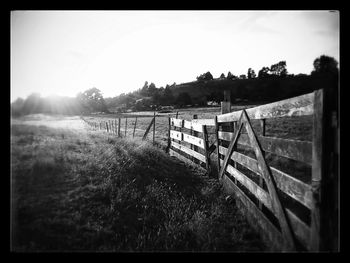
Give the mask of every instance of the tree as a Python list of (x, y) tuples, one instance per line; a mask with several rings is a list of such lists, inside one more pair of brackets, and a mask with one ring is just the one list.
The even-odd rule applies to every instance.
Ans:
[(141, 89), (140, 94), (144, 96), (148, 96), (148, 83), (146, 80), (145, 83), (143, 87)]
[(197, 80), (200, 81), (204, 81), (213, 80), (213, 76), (212, 75), (209, 71), (197, 77)]
[(258, 73), (258, 78), (266, 78), (270, 76), (269, 71), (271, 70), (267, 67), (263, 67)]
[(105, 102), (101, 92), (100, 90), (94, 87), (92, 88), (87, 90), (82, 93), (77, 94), (77, 98), (80, 103), (85, 110), (89, 112), (95, 111), (100, 112), (108, 112), (108, 110)]
[(169, 85), (166, 85), (166, 88), (164, 89), (163, 98), (163, 104), (166, 105), (170, 105), (174, 103), (174, 97)]
[(187, 92), (181, 92), (178, 96), (175, 102), (175, 104), (179, 105), (180, 106), (184, 106), (192, 104), (192, 100), (190, 96)]
[(223, 72), (220, 76), (220, 79), (225, 79), (225, 76)]
[(338, 74), (338, 62), (332, 57), (327, 56), (325, 55), (321, 55), (321, 56), (315, 59), (313, 63), (314, 69), (311, 73), (312, 75), (319, 74), (330, 74), (334, 75)]
[(148, 96), (153, 96), (157, 91), (157, 89), (154, 83), (151, 83), (148, 88)]
[(271, 74), (279, 77), (283, 77), (287, 76), (286, 61), (281, 61), (275, 64), (271, 65), (270, 70)]
[(254, 70), (250, 68), (249, 67), (247, 74), (248, 79), (256, 78), (256, 75)]
[(243, 74), (238, 77), (241, 79), (246, 79), (246, 75), (244, 74)]
[(227, 79), (233, 80), (238, 78), (237, 77), (237, 76), (234, 75), (229, 71), (227, 75)]
[(163, 93), (164, 91), (160, 89), (156, 89), (155, 92), (154, 91), (151, 97), (152, 97), (152, 102), (157, 105), (160, 105), (162, 102)]

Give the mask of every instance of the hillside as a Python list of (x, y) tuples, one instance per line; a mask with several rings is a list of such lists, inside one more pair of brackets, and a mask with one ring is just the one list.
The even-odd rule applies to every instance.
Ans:
[(216, 79), (208, 81), (197, 81), (176, 85), (171, 87), (171, 91), (176, 98), (180, 93), (185, 92), (189, 94), (194, 104), (212, 100), (221, 101), (223, 98), (223, 94), (224, 90), (231, 90), (231, 101), (234, 103), (245, 102), (249, 101), (251, 103), (264, 103), (283, 99), (304, 94), (320, 88), (328, 87), (335, 84), (330, 78), (318, 76), (303, 75), (301, 76), (297, 76), (282, 78), (272, 78), (274, 77), (263, 79), (239, 79), (235, 80), (223, 79)]

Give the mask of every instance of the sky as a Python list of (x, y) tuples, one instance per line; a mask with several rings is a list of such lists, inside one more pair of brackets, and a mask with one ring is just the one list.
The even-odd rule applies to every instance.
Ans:
[(286, 61), (288, 72), (292, 74), (309, 73), (313, 70), (313, 61), (322, 54), (334, 57), (339, 63), (339, 12), (321, 11), (230, 11), (223, 11), (11, 11), (11, 72), (11, 103), (19, 97), (25, 98), (33, 92), (40, 93), (43, 97), (54, 95), (74, 97), (81, 92), (93, 87), (100, 89), (104, 97), (114, 97), (122, 93), (132, 92), (142, 87), (146, 81), (159, 87), (193, 81), (201, 74), (210, 71), (215, 79), (223, 73), (227, 75), (228, 71), (235, 75), (247, 74), (248, 68), (252, 68), (257, 73), (264, 66), (270, 66), (282, 60)]

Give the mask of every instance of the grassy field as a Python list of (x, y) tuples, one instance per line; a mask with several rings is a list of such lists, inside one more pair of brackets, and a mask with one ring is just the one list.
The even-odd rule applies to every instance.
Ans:
[[(137, 138), (119, 138), (101, 131), (94, 131), (78, 117), (34, 115), (11, 121), (11, 194), (12, 250), (17, 251), (266, 251), (267, 249), (256, 232), (248, 224), (244, 217), (238, 210), (234, 201), (226, 196), (216, 179), (211, 179), (200, 170), (168, 156), (163, 150)], [(162, 129), (156, 134), (158, 138), (163, 138)]]

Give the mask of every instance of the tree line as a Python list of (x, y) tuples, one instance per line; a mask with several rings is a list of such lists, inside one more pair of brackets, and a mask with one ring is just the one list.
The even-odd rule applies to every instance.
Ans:
[[(238, 76), (234, 75), (230, 71), (228, 72), (226, 78), (224, 73), (222, 73), (218, 79), (230, 79), (228, 80), (247, 79), (263, 78), (274, 77), (283, 77), (292, 76), (294, 75), (289, 75), (286, 68), (286, 61), (281, 61), (275, 64), (274, 64), (269, 67), (264, 67), (258, 71), (258, 76), (252, 68), (248, 68), (247, 74), (242, 74)], [(202, 74), (198, 76), (197, 77), (197, 81), (207, 81), (214, 80), (214, 79), (212, 75), (209, 71), (207, 72)]]
[[(164, 87), (157, 88), (155, 84), (146, 82), (140, 89), (126, 94), (123, 93), (118, 96), (110, 98), (104, 98), (101, 91), (95, 87), (89, 89), (83, 92), (79, 92), (75, 98), (65, 97), (55, 97), (41, 98), (39, 93), (30, 94), (26, 99), (19, 98), (11, 104), (11, 112), (12, 116), (18, 116), (37, 113), (69, 114), (85, 114), (93, 112), (101, 112), (108, 113), (110, 110), (114, 112), (123, 112), (127, 110), (138, 111), (154, 109), (158, 109), (162, 106), (169, 106), (182, 107), (193, 104), (193, 99), (188, 92), (181, 92), (174, 97), (173, 90), (176, 85), (175, 81), (172, 85), (167, 85)], [(262, 67), (257, 74), (252, 68), (248, 68), (247, 75), (243, 74), (238, 76), (234, 75), (229, 71), (226, 76), (222, 73), (217, 80), (228, 80), (257, 79), (278, 79), (282, 78), (293, 77), (294, 75), (288, 74), (286, 61), (281, 61), (268, 67)], [(323, 55), (314, 60), (313, 64), (314, 68), (310, 75), (338, 75), (338, 63), (334, 58)], [(204, 99), (199, 101), (200, 106), (205, 106), (209, 100), (219, 102), (223, 100), (223, 93), (216, 90), (207, 95)], [(246, 94), (244, 88), (238, 88), (235, 95), (242, 98), (253, 95), (256, 96), (270, 96), (267, 91), (260, 95), (258, 90), (255, 94)], [(207, 83), (215, 79), (209, 71), (196, 77), (198, 83)]]

